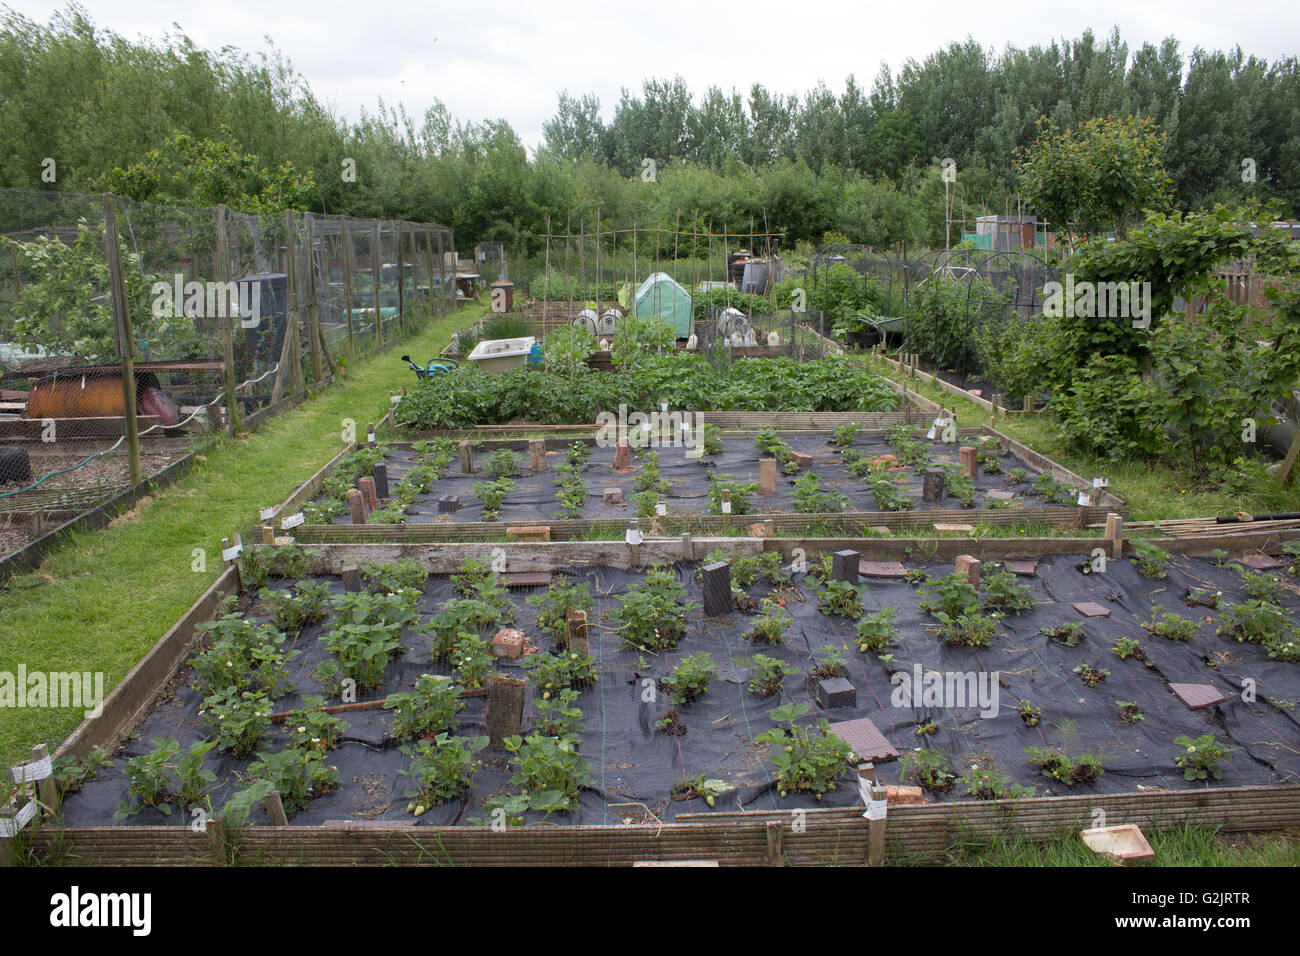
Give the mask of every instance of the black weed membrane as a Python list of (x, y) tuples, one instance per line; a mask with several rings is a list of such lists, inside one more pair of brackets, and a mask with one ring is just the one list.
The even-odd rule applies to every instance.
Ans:
[[(643, 572), (581, 567), (554, 577), (551, 586), (495, 591), (506, 610), (479, 633), (490, 642), (503, 619), (524, 633), (542, 656), (558, 649), (529, 600), (567, 581), (590, 588), (588, 636), (596, 680), (574, 687), (580, 727), (567, 740), (583, 762), (569, 811), (511, 810), (526, 822), (597, 825), (670, 820), (683, 813), (861, 806), (853, 756), (840, 752), (822, 797), (778, 773), (782, 743), (757, 741), (794, 707), (794, 724), (821, 740), (815, 723), (870, 719), (899, 758), (875, 761), (883, 782), (926, 783), (928, 801), (1292, 783), (1300, 778), (1300, 670), (1294, 641), (1300, 595), (1288, 574), (1266, 580), (1279, 629), (1263, 645), (1237, 636), (1257, 635), (1244, 582), (1259, 590), (1260, 575), (1208, 559), (1167, 558), (1164, 578), (1146, 577), (1130, 559), (1100, 563), (1053, 556), (1010, 571), (986, 563), (972, 618), (936, 609), (965, 595), (950, 564), (908, 562), (909, 578), (864, 578), (860, 586), (818, 583), (827, 568), (818, 560), (801, 569), (730, 565), (737, 578), (760, 577), (731, 593), (746, 609), (710, 617), (691, 606), (676, 646), (660, 651), (628, 647), (628, 623), (608, 616), (647, 581)], [(295, 826), (364, 820), (409, 821), (423, 799), (417, 825), (459, 825), (488, 820), (493, 800), (523, 793), (525, 757), (535, 769), (542, 756), (481, 748), (465, 792), (444, 801), (409, 796), (415, 741), (394, 739), (398, 710), (362, 709), (338, 714), (347, 725), (323, 759), (337, 779), (312, 789), (289, 816)], [(62, 806), (69, 825), (108, 825), (121, 808), (123, 825), (187, 823), (170, 778), (167, 816), (131, 795), (126, 762), (155, 751), (154, 738), (175, 738), (181, 752), (213, 734), (217, 720), (197, 690), (193, 657), (120, 753)], [(435, 659), (429, 623), (455, 596), (448, 575), (427, 576), (419, 598), (419, 621), (406, 627), (377, 687), (357, 690), (358, 703), (412, 691), (423, 674), (455, 676), (456, 656)], [(217, 812), (259, 772), (257, 761), (286, 751), (313, 731), (291, 719), (269, 725), (245, 758), (210, 749), (201, 764), (214, 775), (194, 805)], [(323, 638), (351, 621), (334, 611), (284, 644), (292, 689), (265, 707), (278, 713), (299, 710), (308, 694), (340, 700), (315, 674), (332, 656)], [(528, 679), (522, 729), (525, 737), (542, 729), (545, 683), (512, 658), (491, 661), (488, 672)], [(486, 736), (486, 697), (469, 695), (448, 723), (451, 736)], [(268, 600), (303, 583), (279, 579), (245, 596), (238, 607), (252, 621), (267, 621)], [(688, 702), (685, 681), (664, 681), (686, 658), (716, 668), (704, 691)], [(665, 568), (692, 603), (704, 601), (700, 562)], [(819, 698), (812, 679), (821, 664), (848, 680), (851, 690)], [(760, 673), (755, 654), (778, 661), (770, 697), (751, 689)], [(953, 643), (946, 636), (979, 631), (992, 618), (988, 642)], [(750, 640), (759, 622), (775, 623), (779, 644)], [(1219, 703), (1193, 709), (1174, 692), (1177, 688)], [(314, 578), (336, 599), (345, 593), (340, 578)], [(268, 822), (259, 800), (248, 819)]]
[[(1028, 465), (1014, 454), (975, 442), (980, 455), (977, 477), (962, 480), (958, 443), (908, 439), (904, 449), (887, 443), (880, 435), (858, 434), (841, 449), (828, 434), (787, 433), (776, 436), (780, 445), (774, 493), (761, 493), (759, 459), (773, 456), (759, 449), (752, 438), (720, 438), (722, 451), (705, 457), (684, 446), (632, 449), (629, 468), (615, 469), (615, 448), (587, 446), (590, 455), (577, 469), (579, 508), (565, 511), (566, 452), (551, 448), (547, 455), (548, 470), (533, 474), (526, 454), (508, 450), (475, 450), (473, 474), (463, 474), (459, 460), (446, 465), (395, 519), (412, 524), (490, 520), (520, 523), (568, 518), (623, 519), (638, 516), (639, 493), (663, 500), (666, 516), (721, 514), (721, 490), (727, 490), (735, 514), (965, 510), (972, 520), (994, 508), (1077, 506), (1077, 491)], [(433, 454), (394, 448), (387, 455), (389, 487), (394, 493), (414, 468), (428, 467)], [(922, 495), (926, 470), (945, 471), (944, 494), (930, 502)], [(504, 469), (504, 485), (496, 513), (485, 513), (485, 494), (498, 479), (494, 468)], [(332, 524), (348, 524), (351, 518), (340, 500), (330, 504), (323, 495), (315, 504), (327, 506)], [(450, 510), (440, 506), (441, 498), (456, 499)], [(801, 471), (796, 456), (807, 456)]]

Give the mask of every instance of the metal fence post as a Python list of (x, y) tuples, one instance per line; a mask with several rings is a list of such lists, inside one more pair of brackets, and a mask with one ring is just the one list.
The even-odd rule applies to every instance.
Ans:
[(353, 250), (351, 236), (346, 217), (341, 217), (340, 221), (344, 250), (343, 260), (345, 309), (347, 325), (348, 345), (348, 360), (352, 362), (355, 358), (353, 315)]
[(110, 294), (115, 322), (120, 361), (123, 392), (123, 406), (128, 454), (129, 483), (134, 487), (141, 480), (134, 366), (135, 347), (122, 270), (114, 201), (110, 193), (103, 196), (106, 237), (106, 248), (110, 277)]
[(298, 286), (298, 272), (297, 251), (294, 232), (293, 212), (287, 209), (284, 214), (286, 238), (287, 280), (286, 329), (285, 333), (289, 344), (290, 380), (290, 394), (300, 393), (304, 388), (301, 360), (301, 346), (299, 325), (300, 311), (300, 300)]
[(314, 383), (318, 385), (323, 378), (321, 352), (323, 347), (317, 302), (314, 231), (313, 218), (310, 213), (305, 213), (304, 218), (306, 229), (307, 274), (306, 279), (310, 295), (308, 302), (309, 332)]

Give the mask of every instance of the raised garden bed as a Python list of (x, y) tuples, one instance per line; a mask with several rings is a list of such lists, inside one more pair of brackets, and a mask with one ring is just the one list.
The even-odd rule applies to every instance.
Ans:
[[(589, 566), (591, 561), (630, 562), (598, 545), (514, 545), (497, 555), (511, 572), (568, 570), (569, 581), (590, 584), (588, 639), (595, 679), (567, 703), (582, 710), (577, 752), (591, 767), (567, 810), (549, 813), (548, 822), (602, 827), (670, 820), (680, 815), (729, 809), (779, 811), (828, 805), (853, 807), (859, 799), (848, 757), (819, 802), (813, 793), (782, 789), (770, 742), (755, 740), (773, 728), (777, 705), (809, 705), (793, 722), (806, 729), (814, 716), (837, 722), (869, 717), (896, 752), (928, 754), (877, 765), (883, 782), (929, 780), (931, 801), (1020, 796), (1076, 793), (1113, 794), (1288, 783), (1300, 773), (1294, 747), (1300, 663), (1281, 643), (1253, 644), (1236, 623), (1254, 617), (1232, 610), (1265, 591), (1273, 613), (1294, 632), (1300, 600), (1289, 573), (1265, 585), (1227, 560), (1156, 554), (1144, 545), (1129, 559), (1110, 561), (1102, 573), (1071, 555), (1040, 555), (1033, 573), (1000, 578), (991, 562), (982, 568), (983, 614), (1003, 608), (983, 647), (953, 640), (935, 604), (952, 598), (951, 562), (903, 561), (910, 578), (864, 576), (859, 589), (811, 582), (823, 560), (778, 586), (756, 579), (734, 593), (749, 609), (707, 618), (692, 608), (672, 648), (628, 648), (629, 621), (646, 622), (649, 612), (627, 597), (647, 584), (643, 569)], [(352, 724), (321, 760), (338, 770), (337, 789), (305, 801), (294, 825), (367, 820), (408, 821), (411, 755), (392, 739), (400, 718), (394, 710), (357, 709), (338, 716)], [(107, 824), (129, 790), (124, 763), (155, 751), (152, 737), (176, 738), (183, 750), (212, 733), (191, 657), (149, 709), (126, 748), (64, 804), (64, 823), (75, 827)], [(453, 598), (451, 579), (417, 569), (418, 624), (400, 631), (401, 645), (375, 686), (358, 692), (357, 702), (378, 701), (413, 686), (425, 673), (456, 677), (457, 658), (435, 657), (439, 629), (425, 626)], [(426, 808), (418, 824), (459, 825), (491, 811), (487, 801), (520, 792), (521, 755), (487, 750), (466, 794)], [(324, 692), (317, 670), (331, 655), (321, 637), (338, 623), (333, 610), (281, 649), (302, 652), (285, 663), (294, 690), (262, 705), (268, 713), (299, 710), (306, 694)], [(899, 702), (896, 675), (983, 673), (999, 711), (980, 718), (980, 701)], [(280, 753), (308, 721), (268, 726), (260, 746), (239, 757), (212, 749), (201, 762), (215, 777), (205, 797), (218, 810), (262, 753)], [(528, 591), (487, 589), (479, 598), (514, 605), (479, 634), (487, 640), (507, 618), (543, 653), (557, 650), (555, 633), (542, 630)], [(346, 586), (334, 572), (356, 561), (391, 562), (403, 549), (326, 547), (305, 572), (337, 597)], [(79, 752), (118, 729), (131, 699), (150, 701), (149, 688), (129, 687), (110, 696), (103, 723), (87, 722), (66, 748)], [(825, 649), (834, 647), (857, 700), (830, 711), (818, 708), (812, 680), (819, 665), (838, 663)], [(487, 701), (469, 691), (451, 729), (461, 737), (488, 733)], [(764, 542), (694, 542), (694, 550), (726, 551), (737, 585)], [(442, 573), (460, 567), (466, 556), (494, 557), (464, 545), (408, 550)], [(240, 597), (241, 611), (256, 622), (267, 617), (266, 593), (300, 586), (303, 579), (271, 580)], [(690, 603), (707, 599), (697, 573), (710, 554), (668, 569)], [(765, 698), (754, 688), (757, 654), (781, 663), (782, 689)], [(1193, 710), (1168, 685), (1200, 684), (1222, 692), (1223, 703)], [(1184, 738), (1205, 751), (1207, 734), (1231, 752), (1197, 776)], [(524, 710), (525, 730), (555, 717), (537, 706), (546, 682), (533, 680)], [(635, 557), (643, 563), (682, 556), (679, 542), (646, 542)], [(711, 663), (716, 671), (702, 692), (680, 665)], [(522, 677), (529, 673), (509, 659), (491, 662), (485, 671)], [(147, 807), (123, 822), (145, 825), (164, 822), (160, 811)], [(1086, 619), (1074, 607), (1090, 600), (1111, 611), (1105, 618)], [(396, 586), (398, 574), (379, 565), (370, 586)], [(1012, 585), (1022, 586), (1033, 606), (1011, 611)], [(1184, 601), (1214, 594), (1216, 610)], [(548, 815), (515, 807), (530, 822)], [(790, 558), (769, 550), (777, 570)], [(209, 594), (205, 614), (220, 603)], [(1197, 548), (1187, 539), (1169, 547)], [(1189, 623), (1174, 627), (1166, 613)], [(257, 804), (251, 821), (265, 821)], [(785, 642), (763, 640), (778, 631)]]

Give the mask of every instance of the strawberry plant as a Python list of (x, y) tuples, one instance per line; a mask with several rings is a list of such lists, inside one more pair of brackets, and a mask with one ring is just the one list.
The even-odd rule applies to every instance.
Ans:
[(979, 596), (964, 572), (955, 572), (927, 581), (918, 588), (918, 605), (923, 612), (935, 616), (941, 612), (951, 617), (960, 616), (969, 610), (979, 608)]
[(1187, 619), (1175, 613), (1166, 612), (1162, 613), (1163, 609), (1161, 605), (1154, 605), (1151, 610), (1151, 621), (1141, 623), (1142, 627), (1149, 632), (1165, 639), (1184, 643), (1190, 641), (1199, 631), (1199, 622)]
[(914, 510), (915, 505), (915, 498), (908, 494), (903, 493), (893, 479), (886, 475), (879, 475), (868, 479), (878, 509), (886, 512)]
[(496, 576), (487, 560), (468, 557), (449, 578), (453, 593), (468, 598), (478, 597), (481, 589), (491, 581), (495, 580)]
[(484, 465), (484, 472), (487, 477), (494, 480), (520, 476), (520, 463), (519, 456), (514, 452), (508, 449), (501, 449), (486, 458)]
[(990, 449), (980, 450), (977, 454), (977, 458), (980, 465), (986, 474), (1000, 474), (1003, 469), (1003, 453), (999, 450)]
[(1004, 570), (984, 575), (981, 584), (983, 592), (983, 607), (990, 609), (1008, 612), (1017, 612), (1034, 608), (1036, 603), (1028, 587), (1017, 583), (1015, 573)]
[(456, 685), (467, 690), (484, 687), (492, 670), (495, 659), (491, 652), (491, 644), (488, 639), (480, 635), (462, 633), (456, 640), (452, 653), (453, 674)]
[(358, 688), (367, 690), (379, 687), (383, 683), (384, 672), (392, 658), (403, 649), (395, 626), (383, 622), (367, 623), (346, 621), (336, 624), (321, 640), (337, 661), (345, 677), (355, 681)]
[(756, 654), (746, 662), (750, 672), (750, 678), (747, 686), (750, 691), (762, 697), (767, 697), (778, 693), (782, 690), (786, 676), (795, 672), (795, 668), (779, 659), (761, 654)]
[(1230, 759), (1236, 750), (1218, 742), (1213, 733), (1208, 733), (1194, 740), (1184, 734), (1175, 738), (1173, 743), (1182, 749), (1175, 757), (1176, 766), (1183, 771), (1184, 778), (1188, 780), (1207, 780), (1210, 776), (1221, 780), (1220, 762)]
[(661, 683), (671, 694), (676, 703), (686, 703), (696, 699), (704, 694), (717, 673), (717, 669), (709, 652), (701, 652), (682, 659), (667, 677), (662, 678)]
[(861, 427), (858, 423), (852, 423), (847, 425), (837, 426), (833, 429), (833, 441), (835, 445), (842, 449), (847, 448), (852, 445)]
[[(1289, 560), (1289, 564), (1287, 568), (1288, 573), (1292, 575), (1300, 575), (1300, 541), (1291, 541), (1286, 543), (1282, 546), (1282, 550)], [(1223, 556), (1226, 558), (1226, 551)]]
[(996, 633), (998, 614), (985, 615), (977, 608), (970, 608), (957, 615), (950, 615), (940, 610), (933, 615), (939, 623), (938, 633), (941, 639), (952, 645), (980, 648), (990, 646)]
[(838, 513), (843, 511), (850, 503), (848, 498), (839, 492), (833, 491), (824, 492), (819, 490), (820, 479), (809, 470), (793, 482), (792, 502), (794, 510), (800, 513)]
[(1111, 649), (1114, 654), (1122, 660), (1132, 659), (1142, 662), (1147, 661), (1144, 649), (1140, 642), (1135, 639), (1126, 637), (1120, 637)]
[(932, 735), (938, 733), (938, 726), (936, 722), (932, 720), (927, 720), (917, 725), (915, 731), (916, 735), (923, 737)]
[(513, 608), (503, 610), (477, 598), (459, 598), (444, 602), (442, 611), (428, 620), (423, 629), (432, 639), (431, 660), (439, 660), (451, 657), (456, 643), (462, 634), (480, 634), (489, 627), (508, 625), (513, 619)]
[(1100, 685), (1110, 674), (1109, 670), (1093, 668), (1090, 664), (1079, 664), (1073, 670), (1087, 686), (1094, 688)]
[[(706, 554), (703, 564), (715, 563), (721, 561), (729, 563), (732, 583), (743, 588), (747, 588), (762, 578), (774, 586), (788, 580), (788, 575), (782, 564), (782, 554), (776, 551), (764, 552), (759, 554), (731, 555), (720, 549), (716, 549)], [(697, 571), (697, 578), (702, 578), (702, 571)]]
[(383, 563), (362, 562), (358, 567), (363, 579), (370, 590), (383, 595), (396, 595), (407, 591), (422, 595), (429, 573), (419, 562), (410, 558), (403, 558), (396, 561)]
[(1043, 775), (1069, 786), (1093, 781), (1104, 774), (1101, 760), (1094, 755), (1085, 754), (1073, 759), (1059, 749), (1051, 747), (1030, 747), (1025, 750), (1031, 764), (1039, 768)]
[(915, 426), (905, 422), (895, 422), (887, 427), (884, 436), (886, 443), (895, 446), (899, 445), (900, 443), (911, 439), (915, 432)]
[(858, 622), (856, 643), (860, 652), (864, 653), (871, 652), (878, 654), (884, 652), (891, 646), (897, 643), (896, 630), (893, 620), (896, 610), (892, 606), (863, 615)]
[(1141, 574), (1149, 578), (1162, 579), (1167, 577), (1166, 564), (1170, 556), (1168, 552), (1149, 542), (1142, 539), (1133, 539), (1132, 544), (1135, 554), (1132, 560)]
[(956, 778), (952, 771), (948, 757), (940, 751), (928, 748), (919, 748), (908, 753), (904, 758), (900, 775), (900, 780), (908, 778), (909, 772), (913, 773), (916, 780), (926, 789), (936, 793), (946, 793), (951, 789)]
[(1248, 600), (1239, 604), (1228, 604), (1221, 610), (1217, 632), (1219, 636), (1234, 638), (1239, 642), (1253, 643), (1265, 645), (1283, 638), (1293, 629), (1285, 610), (1275, 604), (1254, 600)]
[(138, 800), (140, 805), (132, 809), (127, 801), (123, 801), (116, 814), (120, 818), (133, 815), (144, 807), (152, 807), (169, 816), (173, 810), (167, 799), (171, 792), (172, 781), (169, 773), (172, 759), (179, 751), (179, 744), (175, 738), (152, 737), (153, 752), (132, 757), (122, 768), (129, 782), (129, 797)]
[(821, 611), (826, 614), (850, 618), (858, 618), (864, 613), (863, 598), (869, 589), (864, 585), (856, 585), (846, 581), (832, 579), (827, 581), (817, 593)]
[(560, 519), (574, 519), (583, 517), (587, 496), (587, 486), (579, 467), (568, 462), (557, 467), (559, 490), (556, 495), (561, 504), (559, 515)]
[(1073, 622), (1054, 627), (1048, 626), (1040, 628), (1039, 633), (1056, 643), (1069, 647), (1076, 647), (1084, 636), (1082, 622)]
[(680, 715), (675, 707), (670, 707), (656, 722), (656, 728), (672, 736), (680, 736), (685, 734), (687, 729), (681, 720)]
[(1282, 581), (1280, 577), (1274, 574), (1251, 571), (1240, 565), (1237, 568), (1244, 589), (1255, 600), (1265, 602), (1274, 602), (1282, 588)]
[(237, 757), (245, 757), (255, 752), (266, 730), (270, 725), (271, 707), (269, 698), (262, 693), (228, 691), (215, 693), (204, 699), (204, 708), (200, 710), (199, 715), (205, 717), (216, 738), (217, 746)]
[(191, 660), (197, 690), (205, 695), (225, 690), (240, 692), (257, 689), (273, 698), (282, 696), (290, 687), (285, 665), (300, 654), (297, 650), (285, 652), (282, 647), (287, 637), (271, 624), (259, 625), (236, 614), (225, 614), (218, 621), (200, 623), (197, 627), (211, 635), (211, 645)]
[(280, 794), (285, 813), (293, 814), (307, 808), (314, 797), (332, 792), (338, 788), (339, 778), (337, 767), (325, 764), (322, 751), (288, 748), (277, 753), (262, 753), (248, 768), (249, 780), (268, 782)]
[(304, 708), (290, 713), (286, 721), (291, 733), (291, 746), (309, 749), (317, 749), (323, 752), (337, 747), (342, 733), (348, 729), (350, 725), (336, 716), (324, 710), (324, 698), (319, 695), (307, 695), (303, 697)]
[[(548, 812), (571, 810), (578, 800), (581, 788), (590, 784), (590, 763), (577, 754), (578, 739), (572, 736), (552, 737), (534, 734), (524, 738), (517, 735), (506, 738), (504, 742), (506, 749), (514, 755), (515, 772), (511, 778), (511, 783), (522, 787), (530, 809)], [(488, 808), (494, 804), (489, 800)]]
[(386, 697), (382, 708), (393, 711), (393, 736), (398, 739), (409, 739), (427, 737), (454, 730), (457, 715), (464, 706), (459, 689), (450, 679), (442, 676), (425, 674), (416, 680), (413, 691), (393, 693)]
[(1189, 588), (1183, 602), (1189, 607), (1202, 606), (1213, 609), (1217, 607), (1223, 592), (1207, 588), (1193, 587)]
[(852, 758), (852, 752), (845, 741), (829, 731), (829, 722), (823, 719), (816, 721), (815, 732), (794, 722), (808, 711), (808, 704), (785, 704), (770, 711), (769, 718), (785, 727), (775, 727), (756, 736), (756, 742), (772, 744), (769, 759), (776, 767), (776, 784), (782, 798), (792, 792), (812, 792), (818, 796), (836, 787), (835, 778), (846, 769)]
[(846, 676), (848, 660), (844, 653), (847, 649), (847, 645), (838, 646), (834, 645), (825, 645), (815, 653), (816, 663), (810, 670), (810, 677), (815, 680), (825, 680), (833, 678)]
[(619, 630), (622, 641), (629, 647), (643, 651), (671, 649), (685, 633), (687, 615), (700, 607), (697, 603), (684, 601), (685, 590), (672, 571), (657, 569), (648, 572), (644, 581), (625, 590), (618, 606), (607, 612), (607, 619)]
[(548, 699), (552, 694), (573, 686), (586, 686), (598, 680), (598, 670), (594, 659), (589, 656), (584, 657), (574, 651), (563, 651), (557, 654), (543, 653), (531, 655), (524, 660), (524, 666), (528, 671), (528, 680), (541, 694), (543, 699)]
[(980, 800), (1018, 799), (1024, 797), (1033, 797), (1034, 789), (1011, 783), (1010, 777), (998, 772), (993, 766), (981, 767), (974, 764), (971, 769), (958, 780), (966, 787), (967, 795)]
[(785, 633), (793, 621), (793, 616), (778, 603), (765, 598), (762, 602), (762, 613), (755, 621), (752, 627), (745, 637), (752, 642), (774, 645), (785, 644)]
[(703, 449), (703, 456), (706, 457), (721, 454), (723, 449), (722, 431), (719, 426), (706, 422), (701, 428), (698, 440)]
[(716, 798), (723, 793), (736, 789), (733, 785), (729, 784), (722, 780), (706, 778), (706, 774), (700, 774), (694, 777), (680, 780), (674, 784), (670, 791), (670, 795), (673, 800), (678, 801), (697, 799), (704, 799), (708, 806), (715, 806)]
[(499, 518), (505, 497), (514, 489), (515, 485), (513, 480), (507, 477), (503, 477), (493, 480), (475, 482), (473, 489), (476, 496), (480, 498), (483, 508), (483, 521), (494, 521)]
[(299, 582), (295, 587), (281, 590), (262, 590), (261, 597), (263, 610), (271, 616), (274, 626), (286, 634), (297, 635), (303, 629), (318, 623), (325, 618), (329, 595), (329, 586), (323, 583)]
[(725, 494), (730, 503), (730, 514), (737, 515), (751, 514), (752, 505), (751, 498), (757, 491), (758, 487), (757, 483), (743, 483), (736, 481), (734, 475), (709, 473), (710, 486), (706, 496), (709, 506), (709, 513), (715, 515), (724, 515), (723, 504)]
[(798, 466), (789, 444), (770, 428), (763, 428), (758, 431), (754, 441), (755, 446), (767, 457), (774, 458), (781, 463), (786, 474), (793, 474), (798, 471)]
[(671, 488), (671, 484), (662, 477), (659, 466), (659, 451), (646, 451), (640, 458), (642, 467), (640, 473), (634, 478), (633, 485), (637, 492), (651, 493), (655, 495), (666, 494)]
[(1073, 486), (1060, 482), (1051, 473), (1044, 472), (1037, 475), (1031, 486), (1031, 491), (1044, 499), (1046, 503), (1056, 503), (1068, 505), (1077, 504), (1078, 491)]
[(1022, 468), (1013, 468), (1008, 474), (1009, 481), (1013, 484), (1022, 484), (1028, 480), (1028, 472)]
[(459, 798), (472, 787), (474, 778), (482, 764), (474, 755), (484, 749), (490, 740), (487, 736), (459, 737), (444, 732), (417, 742), (414, 746), (405, 745), (400, 749), (410, 760), (409, 767), (398, 772), (410, 778), (415, 787), (402, 793), (409, 801), (407, 811), (418, 817), (431, 807)]
[(529, 597), (527, 602), (538, 608), (536, 621), (538, 628), (551, 636), (557, 646), (564, 646), (567, 636), (567, 614), (571, 611), (590, 611), (593, 605), (589, 582), (574, 582), (563, 576), (557, 576), (548, 588)]
[(586, 726), (582, 723), (583, 711), (572, 704), (579, 697), (579, 691), (570, 688), (560, 690), (548, 698), (535, 698), (534, 703), (539, 713), (533, 725), (536, 732), (548, 737), (562, 737), (581, 734)]
[(1022, 720), (1026, 725), (1031, 727), (1036, 726), (1040, 723), (1041, 717), (1041, 709), (1027, 699), (1019, 701), (1016, 709)]
[(1133, 724), (1145, 719), (1145, 715), (1140, 705), (1134, 702), (1120, 700), (1116, 702), (1120, 719), (1127, 724)]

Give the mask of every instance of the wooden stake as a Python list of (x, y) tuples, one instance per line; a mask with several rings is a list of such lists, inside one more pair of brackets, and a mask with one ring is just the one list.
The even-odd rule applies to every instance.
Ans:
[(1118, 559), (1123, 557), (1123, 517), (1116, 513), (1108, 513), (1106, 520), (1105, 537), (1110, 541), (1111, 551), (1111, 558)]
[(110, 297), (116, 326), (122, 381), (129, 482), (133, 487), (141, 480), (136, 388), (134, 365), (135, 346), (129, 309), (127, 305), (113, 197), (106, 193), (104, 197), (104, 210), (110, 285)]
[(288, 820), (279, 791), (273, 791), (264, 798), (263, 804), (267, 813), (270, 825), (275, 826), (288, 826)]
[(566, 649), (578, 653), (583, 657), (590, 656), (590, 650), (587, 626), (587, 612), (583, 610), (569, 610), (566, 614)]

